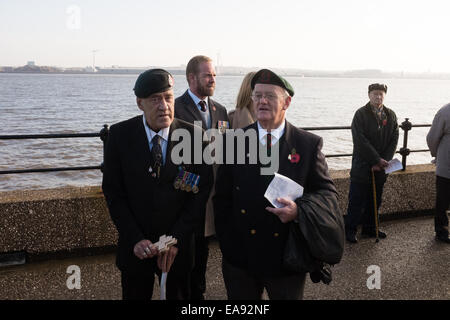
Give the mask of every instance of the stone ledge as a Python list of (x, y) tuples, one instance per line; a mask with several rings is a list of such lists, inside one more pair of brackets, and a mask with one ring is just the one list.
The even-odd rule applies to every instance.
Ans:
[[(30, 254), (41, 254), (59, 252), (68, 252), (84, 249), (114, 246), (117, 241), (117, 232), (110, 218), (102, 191), (100, 187), (68, 187), (55, 189), (0, 192), (0, 253), (24, 251)], [(392, 174), (385, 185), (383, 196), (383, 203), (380, 210), (380, 217), (401, 213), (406, 217), (408, 212), (415, 213), (422, 211), (427, 212), (434, 209), (435, 189), (435, 167), (431, 165), (408, 166), (406, 171)], [(339, 203), (342, 213), (346, 213), (349, 185), (349, 169), (329, 172), (338, 189), (339, 197)]]

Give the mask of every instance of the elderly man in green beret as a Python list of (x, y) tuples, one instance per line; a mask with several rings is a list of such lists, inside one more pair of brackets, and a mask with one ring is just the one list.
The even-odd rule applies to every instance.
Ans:
[[(216, 231), (223, 257), (222, 268), (228, 299), (260, 299), (265, 288), (270, 299), (302, 299), (306, 273), (312, 271), (305, 266), (294, 271), (286, 266), (284, 257), (290, 228), (306, 228), (301, 231), (308, 243), (298, 243), (302, 250), (309, 251), (309, 242), (318, 237), (336, 248), (338, 260), (342, 254), (344, 239), (344, 227), (342, 217), (338, 209), (336, 189), (329, 175), (325, 158), (321, 151), (323, 141), (320, 137), (295, 127), (285, 119), (287, 110), (290, 106), (294, 90), (287, 80), (268, 69), (262, 69), (256, 73), (251, 83), (253, 100), (257, 121), (242, 130), (246, 133), (253, 131), (258, 138), (253, 140), (258, 146), (252, 146), (252, 138), (245, 146), (245, 150), (238, 151), (247, 155), (255, 149), (259, 150), (257, 164), (251, 162), (224, 164), (219, 167), (216, 181), (214, 201)], [(303, 197), (294, 199), (281, 196), (276, 200), (281, 207), (276, 208), (264, 197), (265, 193), (275, 174), (262, 174), (261, 168), (267, 164), (261, 160), (261, 149), (267, 150), (267, 155), (278, 158), (278, 173), (292, 180), (304, 187)], [(318, 210), (314, 213), (318, 216), (325, 216), (329, 219), (321, 225), (327, 227), (325, 232), (317, 225), (311, 225), (310, 206), (313, 202)], [(329, 235), (337, 235), (330, 243)], [(239, 153), (235, 150), (234, 155)]]
[[(374, 191), (375, 191), (377, 211), (381, 203), (384, 183), (386, 182), (387, 176), (384, 171), (388, 164), (395, 154), (399, 133), (396, 114), (383, 104), (387, 89), (385, 84), (374, 83), (368, 86), (369, 103), (357, 110), (352, 121), (353, 152), (349, 196), (348, 210), (345, 218), (346, 240), (351, 243), (357, 243), (357, 226), (362, 223), (362, 235), (368, 237), (386, 238), (386, 233), (376, 230), (378, 223), (378, 217), (375, 213)], [(375, 190), (373, 188), (373, 178), (375, 183)]]
[[(143, 114), (111, 126), (106, 146), (102, 186), (111, 217), (119, 234), (116, 263), (121, 272), (121, 279), (123, 299), (143, 299), (148, 300), (152, 299), (155, 274), (160, 278), (162, 273), (167, 271), (166, 299), (190, 299), (190, 285), (189, 278), (193, 256), (193, 232), (204, 213), (212, 181), (210, 170), (201, 164), (195, 166), (192, 158), (189, 163), (175, 164), (171, 152), (174, 146), (170, 138), (175, 130), (180, 129), (188, 132), (194, 138), (194, 125), (174, 118), (173, 76), (163, 69), (150, 69), (139, 75), (134, 88), (137, 105)], [(179, 177), (189, 177), (192, 182), (199, 182), (195, 186), (198, 192), (194, 193), (176, 188)], [(177, 243), (166, 251), (160, 251), (155, 244), (163, 235), (175, 238)]]

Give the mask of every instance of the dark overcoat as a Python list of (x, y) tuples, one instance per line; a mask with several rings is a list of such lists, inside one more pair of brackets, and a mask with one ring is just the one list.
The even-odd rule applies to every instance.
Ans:
[[(360, 183), (369, 183), (371, 175), (371, 167), (379, 162), (380, 157), (387, 161), (392, 160), (396, 150), (399, 136), (399, 132), (396, 114), (389, 108), (383, 106), (386, 116), (386, 121), (382, 121), (378, 120), (369, 103), (357, 110), (352, 121), (353, 154), (352, 159), (352, 167), (350, 172), (351, 180)], [(376, 172), (377, 180), (386, 181), (386, 175), (382, 172)]]
[[(284, 224), (277, 216), (265, 209), (272, 204), (263, 196), (273, 176), (261, 175), (261, 165), (259, 160), (257, 164), (222, 164), (218, 170), (214, 200), (216, 231), (223, 257), (230, 263), (247, 271), (251, 274), (257, 276), (281, 276), (289, 273), (283, 267), (283, 256), (288, 230), (288, 224)], [(310, 195), (309, 199), (313, 199), (316, 194), (326, 198), (337, 205), (337, 194), (334, 184), (329, 175), (325, 158), (321, 151), (323, 138), (295, 127), (286, 121), (285, 131), (279, 140), (279, 174), (286, 176), (304, 187), (304, 194)], [(257, 122), (243, 129), (246, 131), (252, 129), (258, 131)], [(343, 229), (341, 212), (335, 212), (340, 222), (338, 228)], [(301, 197), (295, 201), (300, 211), (302, 206)], [(249, 147), (250, 143), (246, 143), (245, 155), (250, 152)], [(294, 152), (300, 156), (291, 159)]]
[[(175, 117), (190, 123), (194, 123), (194, 121), (202, 121), (202, 128), (206, 131), (206, 124), (193, 100), (186, 89), (186, 92), (175, 100)], [(218, 128), (218, 121), (224, 121), (229, 122), (227, 111), (225, 107), (212, 99), (213, 98), (208, 97), (208, 104), (211, 117), (211, 128), (215, 129)], [(199, 236), (205, 235), (205, 227), (207, 236), (214, 234), (214, 217), (212, 201), (211, 199), (207, 204), (205, 215), (202, 219), (201, 226), (196, 232)], [(217, 168), (216, 164), (213, 167), (214, 176), (215, 175)], [(210, 196), (210, 200), (214, 192), (214, 187), (213, 186)], [(206, 226), (205, 223), (205, 218), (206, 220)]]
[(206, 202), (213, 183), (211, 169), (205, 165), (185, 164), (180, 165), (187, 171), (200, 175), (200, 190), (197, 194), (175, 189), (174, 184), (180, 166), (173, 163), (171, 155), (171, 151), (176, 143), (171, 141), (171, 136), (175, 129), (185, 129), (194, 137), (194, 126), (181, 120), (174, 119), (170, 127), (165, 163), (161, 170), (161, 175), (159, 179), (153, 178), (149, 170), (153, 162), (148, 140), (141, 115), (111, 126), (105, 152), (103, 179), (102, 186), (111, 217), (118, 231), (119, 236), (116, 262), (119, 269), (134, 272), (147, 272), (156, 271), (156, 258), (140, 260), (134, 255), (133, 250), (136, 243), (144, 239), (156, 242), (162, 234), (174, 236), (178, 241), (178, 253), (172, 269), (189, 269), (192, 264), (192, 239), (193, 231), (200, 222), (201, 217), (204, 213)]

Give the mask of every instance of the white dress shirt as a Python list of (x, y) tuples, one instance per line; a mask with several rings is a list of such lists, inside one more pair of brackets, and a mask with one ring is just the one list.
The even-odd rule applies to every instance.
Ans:
[[(277, 128), (275, 129), (271, 129), (270, 134), (271, 132), (272, 138), (271, 136), (272, 140), (271, 141), (272, 145), (276, 144), (277, 142), (281, 137), (284, 133), (285, 129), (285, 121), (283, 121), (281, 125)], [(259, 122), (257, 122), (258, 128), (259, 139), (261, 144), (265, 146), (266, 144), (266, 137), (267, 133), (268, 133), (266, 129), (262, 128)]]
[(155, 132), (151, 129), (148, 127), (144, 114), (143, 116), (143, 121), (148, 140), (150, 150), (152, 150), (153, 145), (152, 140), (155, 135), (159, 135), (161, 138), (160, 140), (162, 152), (163, 164), (165, 164), (166, 156), (166, 152), (168, 143), (169, 127), (161, 129), (158, 133)]

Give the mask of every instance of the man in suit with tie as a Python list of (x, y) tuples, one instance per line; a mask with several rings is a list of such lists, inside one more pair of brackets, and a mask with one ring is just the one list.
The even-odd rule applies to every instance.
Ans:
[[(316, 241), (324, 239), (327, 248), (337, 248), (337, 252), (342, 255), (344, 243), (344, 229), (343, 218), (339, 211), (335, 186), (328, 173), (328, 168), (322, 151), (322, 138), (318, 136), (295, 127), (285, 120), (285, 114), (290, 105), (294, 90), (287, 80), (267, 69), (262, 69), (256, 73), (251, 83), (252, 92), (257, 121), (243, 129), (246, 135), (257, 137), (246, 141), (241, 147), (234, 136), (234, 163), (230, 164), (229, 160), (218, 168), (214, 200), (216, 231), (223, 257), (222, 268), (228, 299), (260, 300), (265, 288), (270, 299), (302, 299), (306, 272), (288, 270), (283, 263), (289, 228), (297, 223), (307, 241), (309, 236)], [(304, 187), (303, 197), (292, 200), (281, 197), (276, 200), (282, 206), (275, 209), (265, 197), (265, 193), (273, 177), (275, 172), (289, 178)], [(324, 223), (310, 226), (308, 218), (311, 206), (315, 208), (313, 215), (323, 217)], [(265, 171), (267, 164), (263, 159), (263, 154), (279, 164), (270, 167), (272, 172)], [(248, 158), (244, 163), (235, 159), (243, 154)], [(336, 241), (328, 241), (331, 234), (336, 234)], [(227, 140), (224, 154), (230, 152)], [(256, 156), (251, 154), (257, 150)]]
[[(111, 217), (118, 231), (119, 236), (116, 263), (121, 272), (121, 278), (123, 299), (152, 299), (155, 274), (161, 277), (161, 272), (168, 272), (166, 298), (171, 299), (190, 299), (190, 282), (189, 275), (192, 267), (193, 253), (193, 230), (203, 215), (212, 184), (211, 174), (208, 167), (189, 161), (181, 163), (170, 153), (176, 144), (170, 138), (178, 128), (186, 131), (194, 138), (194, 130), (202, 130), (188, 123), (174, 118), (173, 76), (161, 69), (150, 69), (138, 76), (134, 89), (137, 105), (144, 114), (111, 126), (106, 146), (102, 187)], [(161, 235), (172, 236), (177, 240), (177, 244), (164, 253), (159, 252), (155, 245)], [(175, 188), (176, 182), (186, 188)], [(196, 193), (185, 190), (198, 188)]]
[[(194, 121), (201, 121), (203, 129), (224, 129), (229, 128), (229, 121), (226, 108), (211, 98), (214, 93), (216, 81), (215, 80), (216, 74), (212, 59), (205, 56), (195, 56), (189, 62), (186, 69), (186, 73), (189, 89), (181, 96), (175, 100), (175, 118), (181, 119), (190, 123), (194, 123)], [(207, 266), (209, 237), (215, 234), (214, 227), (214, 217), (212, 200), (211, 200), (214, 190), (212, 190), (207, 206), (206, 213), (195, 234), (195, 259), (194, 268), (192, 274), (192, 289), (191, 291), (193, 300), (203, 300), (206, 287), (206, 280), (205, 276)], [(214, 175), (216, 170), (214, 167)]]

